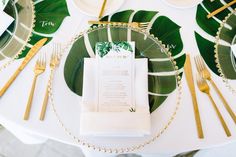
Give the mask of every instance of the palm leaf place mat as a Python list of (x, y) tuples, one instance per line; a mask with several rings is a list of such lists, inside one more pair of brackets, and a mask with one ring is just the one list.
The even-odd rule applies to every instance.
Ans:
[[(170, 74), (171, 69), (169, 63), (170, 65), (170, 59), (169, 61), (166, 55), (165, 59), (159, 52), (155, 52), (154, 48), (146, 44), (152, 44), (147, 39), (146, 42), (142, 35), (132, 32), (131, 34), (132, 38), (136, 43), (136, 58), (142, 58), (144, 57), (149, 59), (149, 97), (150, 111), (152, 112), (155, 110), (164, 102), (168, 95), (176, 89), (176, 72), (172, 69), (172, 74)], [(121, 12), (116, 13), (111, 16), (104, 17), (101, 21), (105, 21), (109, 19), (110, 21), (123, 22), (128, 22), (132, 18), (132, 22), (151, 22), (151, 27), (147, 31), (152, 34), (159, 39), (162, 43), (168, 47), (180, 70), (183, 66), (185, 61), (185, 54), (181, 53), (183, 49), (183, 43), (180, 34), (180, 27), (166, 16), (158, 16), (158, 12), (154, 11), (147, 11), (141, 10), (136, 12), (133, 10), (126, 10)], [(91, 53), (87, 46), (84, 37), (77, 40), (73, 45), (67, 58), (64, 69), (64, 74), (65, 80), (69, 88), (75, 93), (80, 96), (82, 95), (83, 77), (83, 59), (86, 57), (91, 57)], [(94, 50), (96, 42), (101, 41), (109, 41), (109, 32), (107, 28), (87, 34), (89, 42), (94, 55)], [(112, 28), (110, 31), (112, 41), (119, 41), (126, 40), (130, 37), (127, 36), (127, 29), (120, 29), (116, 30)], [(156, 75), (153, 73), (162, 73), (162, 75)], [(155, 47), (157, 49), (159, 47)]]
[[(0, 60), (8, 58), (14, 59), (15, 58), (20, 58), (25, 57), (30, 49), (29, 45), (34, 45), (38, 41), (43, 38), (48, 38), (48, 42), (54, 37), (54, 33), (58, 30), (63, 21), (66, 16), (69, 16), (67, 5), (65, 0), (45, 0), (41, 1), (35, 0), (18, 0), (16, 4), (12, 1), (14, 0), (10, 0), (6, 7), (4, 11), (11, 16), (19, 21), (18, 23), (14, 22), (10, 26), (7, 31), (4, 32), (0, 39), (0, 51), (1, 49)], [(0, 71), (11, 63), (4, 63), (4, 60), (3, 65), (0, 69)], [(13, 37), (14, 34), (17, 37)], [(15, 16), (18, 14), (18, 17)]]
[[(208, 0), (204, 0), (201, 5), (200, 3), (197, 8), (196, 19), (198, 26), (202, 29), (205, 34), (199, 32), (195, 32), (195, 37), (200, 52), (205, 61), (209, 67), (216, 75), (221, 76), (228, 87), (230, 88), (232, 92), (236, 93), (236, 85), (235, 81), (236, 77), (236, 59), (232, 52), (230, 46), (236, 43), (235, 39), (236, 37), (236, 10), (235, 12), (236, 5), (234, 5), (228, 9), (225, 10), (218, 14), (213, 18), (207, 20), (207, 14), (224, 5), (221, 1), (217, 1), (211, 2)], [(225, 0), (226, 3), (230, 2), (230, 0)]]

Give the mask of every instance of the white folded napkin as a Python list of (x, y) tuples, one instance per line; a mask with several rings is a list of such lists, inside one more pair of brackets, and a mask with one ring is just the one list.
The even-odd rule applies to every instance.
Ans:
[(236, 44), (234, 45), (232, 45), (231, 48), (234, 55), (236, 58)]
[(84, 69), (83, 88), (82, 105), (81, 109), (80, 128), (80, 135), (85, 136), (91, 135), (94, 136), (127, 136), (138, 137), (150, 134), (150, 117), (148, 95), (148, 74), (147, 59), (136, 59), (135, 62), (135, 106), (136, 112), (96, 112), (96, 82), (97, 84), (96, 77), (96, 59), (92, 58), (84, 58)]
[(14, 20), (14, 19), (3, 11), (0, 10), (0, 22), (1, 20), (0, 29), (0, 37), (2, 35)]

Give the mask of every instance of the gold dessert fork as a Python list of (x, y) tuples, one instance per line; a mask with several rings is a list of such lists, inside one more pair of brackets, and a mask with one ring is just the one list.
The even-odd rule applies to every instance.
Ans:
[[(50, 77), (51, 75), (59, 64), (60, 57), (61, 47), (59, 44), (54, 44), (53, 46), (53, 50), (50, 61), (50, 66), (51, 72)], [(42, 121), (44, 120), (46, 112), (48, 102), (49, 94), (48, 90), (49, 84), (49, 82), (48, 82), (46, 90), (44, 99), (43, 104), (41, 109), (40, 118), (38, 118)]]
[(203, 76), (197, 75), (197, 84), (200, 91), (208, 95), (209, 98), (211, 102), (218, 117), (220, 121), (222, 126), (223, 126), (225, 132), (228, 137), (232, 135), (231, 134), (227, 126), (227, 125), (224, 120), (223, 117), (220, 112), (212, 97), (210, 93), (210, 89), (209, 86), (204, 78), (201, 77)]
[(88, 24), (103, 24), (118, 25), (127, 25), (134, 28), (147, 29), (150, 23), (151, 22), (119, 22), (105, 21), (88, 21)]
[(226, 108), (227, 112), (228, 112), (235, 123), (236, 125), (236, 116), (235, 114), (229, 105), (220, 91), (214, 82), (211, 78), (211, 75), (204, 62), (201, 56), (199, 55), (194, 57), (197, 68), (198, 71), (201, 76), (205, 79), (209, 81), (219, 96), (223, 103), (225, 108)]
[(45, 54), (41, 54), (37, 61), (36, 62), (34, 69), (34, 77), (30, 93), (28, 100), (28, 101), (24, 115), (24, 120), (28, 120), (29, 118), (31, 108), (32, 104), (32, 102), (34, 94), (36, 83), (38, 76), (44, 72), (46, 68), (46, 56)]

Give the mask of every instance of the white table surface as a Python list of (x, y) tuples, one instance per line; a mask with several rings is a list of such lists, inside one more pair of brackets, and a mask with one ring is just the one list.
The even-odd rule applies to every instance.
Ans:
[[(231, 137), (227, 138), (217, 118), (208, 98), (196, 89), (205, 137), (202, 141), (197, 138), (197, 134), (194, 117), (193, 109), (190, 94), (186, 83), (185, 76), (182, 80), (183, 89), (183, 93), (181, 101), (181, 105), (175, 119), (168, 129), (154, 142), (137, 152), (139, 154), (175, 154), (191, 150), (209, 148), (222, 145), (236, 141), (236, 126), (228, 114), (223, 105), (215, 93), (212, 93), (232, 133)], [(65, 132), (58, 123), (55, 114), (52, 112), (51, 105), (49, 105), (45, 121), (41, 122), (38, 119), (49, 73), (49, 67), (45, 74), (39, 77), (36, 88), (37, 95), (34, 97), (30, 120), (26, 122), (22, 119), (31, 86), (33, 75), (33, 67), (37, 56), (29, 64), (1, 99), (0, 104), (0, 123), (3, 125), (25, 143), (36, 143), (43, 142), (47, 139), (52, 139), (73, 145), (77, 145), (75, 141), (69, 136)], [(187, 9), (183, 10), (171, 8), (161, 1), (153, 0), (146, 1), (140, 0), (127, 0), (120, 10), (132, 9), (137, 10), (155, 10), (160, 11), (159, 15), (165, 15), (181, 26), (181, 33), (184, 46), (183, 54), (185, 52), (190, 53), (192, 57), (199, 52), (195, 40), (194, 31), (202, 32), (195, 21), (195, 16), (196, 8)], [(61, 64), (56, 74), (55, 85), (61, 85), (55, 87), (56, 92), (55, 97), (56, 107), (61, 118), (72, 132), (78, 135), (80, 103), (81, 98), (70, 92), (69, 88), (67, 87), (63, 77), (63, 65), (67, 56), (64, 56)], [(89, 17), (80, 13), (74, 6), (71, 0), (67, 0), (69, 11), (72, 17), (67, 17), (60, 28), (52, 42), (60, 42), (65, 45), (73, 36), (88, 27), (86, 20), (93, 20), (94, 18)], [(164, 126), (175, 106), (171, 96), (152, 115), (152, 123), (154, 128), (158, 130)], [(225, 96), (236, 113), (235, 100), (235, 96), (228, 89), (220, 78), (213, 74), (213, 78)], [(1, 72), (0, 86), (1, 88), (21, 62), (21, 59), (11, 64), (8, 68)], [(135, 139), (123, 141), (119, 143), (117, 139), (104, 140), (101, 138), (93, 138), (94, 143), (104, 145), (109, 141), (111, 146), (116, 145), (122, 146), (126, 145), (135, 144)], [(95, 152), (86, 148), (82, 147), (85, 153), (92, 156), (96, 153), (96, 156), (104, 156), (104, 154)], [(41, 50), (50, 52), (51, 48), (50, 43)], [(1, 60), (0, 64), (5, 62)], [(194, 67), (194, 73), (197, 71)]]

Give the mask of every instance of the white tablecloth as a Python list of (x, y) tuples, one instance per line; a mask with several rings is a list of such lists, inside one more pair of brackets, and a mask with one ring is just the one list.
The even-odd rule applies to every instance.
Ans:
[[(139, 154), (175, 154), (191, 150), (208, 148), (225, 144), (236, 141), (236, 127), (234, 123), (223, 106), (223, 105), (213, 92), (215, 99), (232, 133), (231, 137), (227, 138), (217, 118), (208, 98), (196, 89), (202, 121), (205, 138), (204, 140), (198, 140), (197, 135), (191, 98), (186, 82), (185, 77), (183, 77), (183, 93), (181, 101), (181, 105), (175, 119), (168, 129), (154, 142), (137, 152)], [(69, 136), (65, 132), (58, 123), (56, 118), (49, 105), (45, 121), (41, 122), (38, 119), (49, 73), (49, 68), (44, 75), (40, 76), (36, 86), (37, 95), (34, 99), (29, 122), (22, 120), (23, 115), (31, 86), (31, 82), (33, 78), (33, 67), (37, 57), (35, 57), (26, 68), (3, 97), (0, 98), (0, 123), (3, 125), (25, 143), (38, 143), (43, 142), (47, 139), (52, 139), (73, 145), (77, 145), (75, 141)], [(181, 26), (181, 33), (184, 44), (184, 52), (188, 52), (192, 55), (199, 54), (194, 35), (194, 30), (201, 31), (195, 20), (195, 16), (196, 8), (187, 9), (183, 10), (171, 8), (159, 0), (150, 0), (146, 1), (140, 0), (127, 0), (120, 10), (132, 9), (137, 10), (155, 10), (160, 11), (159, 15), (165, 15)], [(78, 130), (78, 125), (76, 125), (76, 118), (78, 118), (79, 106), (81, 98), (76, 95), (71, 93), (64, 81), (63, 74), (63, 66), (66, 57), (63, 57), (61, 65), (56, 74), (55, 84), (60, 84), (60, 88), (57, 88), (57, 94), (55, 100), (58, 111), (61, 117), (65, 122), (68, 128), (71, 128), (74, 133)], [(63, 23), (52, 42), (59, 42), (66, 43), (76, 34), (88, 27), (87, 20), (94, 20), (92, 18), (82, 14), (74, 6), (71, 0), (67, 0), (69, 9), (71, 16), (66, 18)], [(164, 125), (172, 112), (175, 104), (169, 97), (162, 106), (152, 114), (152, 124), (155, 124), (157, 129)], [(220, 78), (213, 74), (213, 78), (221, 90), (225, 95), (232, 108), (236, 113), (235, 102), (235, 95), (231, 94), (228, 89)], [(21, 59), (12, 64), (5, 70), (1, 72), (0, 87), (3, 85), (15, 69), (20, 64)], [(61, 99), (57, 99), (63, 96), (69, 98), (71, 102), (78, 102), (77, 106)], [(97, 153), (82, 147), (85, 153), (91, 155)], [(50, 44), (41, 49), (44, 51), (50, 51)], [(135, 140), (128, 141), (129, 144), (135, 144)], [(103, 143), (103, 141), (96, 139), (96, 143)], [(95, 156), (106, 156), (100, 153)], [(197, 71), (194, 67), (194, 73)]]

